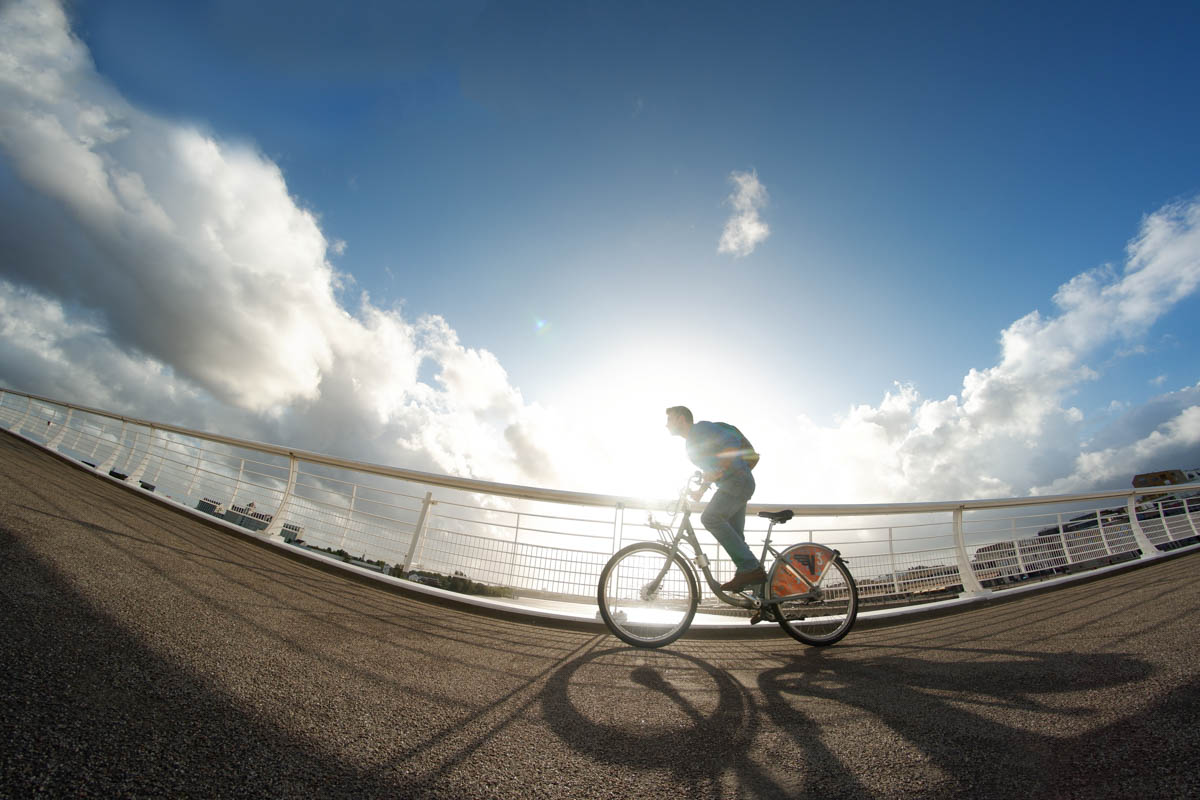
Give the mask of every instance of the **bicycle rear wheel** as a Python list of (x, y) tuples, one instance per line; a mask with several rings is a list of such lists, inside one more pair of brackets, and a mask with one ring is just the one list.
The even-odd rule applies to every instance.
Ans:
[[(858, 608), (858, 592), (856, 584), (848, 569), (836, 552), (818, 545), (795, 545), (785, 550), (773, 564), (767, 583), (767, 603), (772, 604), (780, 625), (786, 633), (804, 644), (815, 646), (828, 646), (840, 641), (851, 629), (856, 619)], [(818, 585), (810, 590), (795, 579), (799, 570), (809, 577), (814, 555), (828, 560)]]
[(661, 647), (673, 642), (688, 629), (696, 612), (699, 598), (699, 590), (694, 573), (679, 554), (662, 545), (654, 543), (639, 543), (623, 548), (612, 557), (602, 571), (598, 588), (598, 604), (602, 618), (612, 633), (627, 643), (639, 647)]

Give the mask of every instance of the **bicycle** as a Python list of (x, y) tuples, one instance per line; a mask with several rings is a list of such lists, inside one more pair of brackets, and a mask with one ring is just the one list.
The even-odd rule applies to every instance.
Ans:
[[(760, 590), (725, 594), (714, 577), (690, 521), (689, 495), (704, 485), (699, 471), (684, 486), (672, 516), (681, 516), (677, 529), (649, 517), (648, 524), (658, 533), (659, 542), (638, 542), (622, 548), (611, 557), (601, 572), (597, 595), (600, 613), (611, 633), (632, 646), (654, 648), (669, 645), (689, 629), (699, 605), (700, 593), (696, 567), (701, 571), (710, 590), (722, 603), (753, 611), (750, 623), (776, 621), (788, 635), (809, 646), (829, 646), (839, 641), (851, 630), (858, 612), (858, 588), (839, 551), (814, 543), (795, 544), (781, 551), (770, 545), (773, 528), (795, 516), (791, 510), (758, 513), (770, 521), (760, 558), (765, 567), (767, 552), (775, 559)], [(689, 558), (680, 548), (685, 542), (693, 552)]]

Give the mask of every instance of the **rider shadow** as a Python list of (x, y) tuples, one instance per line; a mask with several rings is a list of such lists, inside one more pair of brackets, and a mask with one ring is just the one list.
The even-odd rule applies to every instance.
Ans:
[(961, 651), (962, 661), (946, 661), (929, 649), (912, 658), (889, 648), (884, 656), (862, 659), (863, 648), (855, 648), (855, 657), (813, 648), (759, 674), (757, 692), (747, 688), (718, 666), (684, 653), (618, 647), (582, 656), (557, 669), (542, 692), (543, 717), (559, 737), (577, 751), (601, 763), (641, 772), (665, 771), (689, 787), (689, 796), (862, 797), (898, 788), (890, 781), (919, 778), (927, 790), (967, 791), (984, 796), (1055, 794), (1055, 787), (1095, 788), (1095, 756), (1107, 762), (1107, 752), (1096, 753), (1094, 739), (1102, 736), (1124, 754), (1120, 729), (1130, 721), (1112, 719), (1113, 690), (1145, 683), (1155, 673), (1151, 664), (1124, 654), (1027, 652), (983, 649)]
[[(562, 666), (549, 680), (542, 695), (544, 717), (555, 732), (576, 751), (600, 762), (641, 772), (669, 771), (675, 780), (689, 785), (688, 797), (731, 795), (766, 797), (792, 796), (792, 791), (747, 758), (761, 729), (751, 693), (728, 673), (700, 659), (679, 652), (618, 647), (584, 655)], [(814, 736), (811, 756), (832, 766), (838, 762), (821, 747)], [(845, 775), (845, 783), (854, 785), (853, 776)]]
[[(974, 794), (1045, 795), (1054, 781), (1068, 779), (1062, 771), (1073, 750), (1087, 747), (1087, 732), (1065, 736), (1048, 733), (1087, 729), (1089, 718), (1102, 725), (1100, 704), (1090, 707), (1074, 700), (1087, 694), (1140, 683), (1154, 674), (1151, 664), (1123, 654), (1023, 652), (979, 650), (971, 660), (949, 661), (894, 655), (864, 660), (845, 660), (812, 648), (786, 665), (760, 673), (758, 682), (768, 718), (777, 728), (788, 731), (804, 746), (819, 727), (813, 720), (820, 700), (853, 707), (882, 723), (919, 758), (930, 763), (930, 778), (939, 775), (958, 785), (947, 790), (968, 790)], [(805, 789), (810, 792), (856, 794), (860, 784), (847, 784), (845, 769), (825, 770), (808, 768)], [(1085, 773), (1069, 777), (1088, 786), (1089, 776)], [(889, 759), (886, 753), (875, 752), (870, 757)]]

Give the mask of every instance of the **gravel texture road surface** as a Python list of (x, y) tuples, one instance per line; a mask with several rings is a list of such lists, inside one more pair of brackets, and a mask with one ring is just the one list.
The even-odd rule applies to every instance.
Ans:
[(415, 797), (443, 798), (1150, 797), (1200, 797), (1200, 689), (1198, 556), (1184, 555), (1086, 583), (932, 619), (857, 631), (832, 649), (808, 649), (785, 637), (696, 636), (661, 651), (636, 651), (594, 627), (567, 627), (494, 616), (347, 579), (179, 513), (4, 434), (0, 439), (0, 797)]

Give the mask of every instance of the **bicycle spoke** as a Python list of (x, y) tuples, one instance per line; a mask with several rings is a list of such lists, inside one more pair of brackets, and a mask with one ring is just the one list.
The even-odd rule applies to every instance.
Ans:
[(672, 641), (684, 632), (693, 619), (698, 599), (698, 591), (693, 577), (677, 555), (656, 543), (627, 547), (611, 559), (601, 576), (598, 599), (602, 616), (612, 631), (626, 642), (639, 646), (661, 646)]

